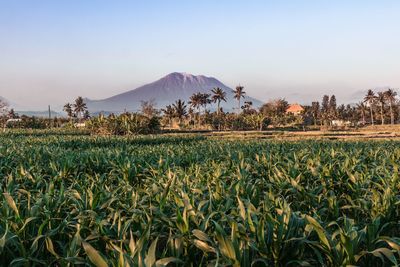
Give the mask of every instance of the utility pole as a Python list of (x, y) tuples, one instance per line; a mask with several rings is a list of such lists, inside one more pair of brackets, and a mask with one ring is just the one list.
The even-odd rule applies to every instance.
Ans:
[(51, 109), (49, 104), (48, 107), (48, 112), (49, 126), (52, 127), (51, 116)]

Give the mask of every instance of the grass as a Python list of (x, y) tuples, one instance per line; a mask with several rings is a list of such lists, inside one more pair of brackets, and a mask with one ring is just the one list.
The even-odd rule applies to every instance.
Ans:
[(0, 185), (1, 195), (0, 214), (0, 257), (4, 266), (70, 266), (84, 264), (99, 266), (183, 266), (215, 265), (256, 266), (293, 266), (306, 265), (340, 266), (347, 265), (370, 266), (389, 266), (398, 264), (400, 248), (399, 207), (400, 203), (399, 184), (400, 141), (339, 141), (317, 140), (286, 141), (278, 140), (218, 138), (201, 135), (186, 135), (131, 137), (98, 137), (83, 135), (42, 133), (32, 136), (18, 132), (0, 135), (0, 177), (4, 177)]

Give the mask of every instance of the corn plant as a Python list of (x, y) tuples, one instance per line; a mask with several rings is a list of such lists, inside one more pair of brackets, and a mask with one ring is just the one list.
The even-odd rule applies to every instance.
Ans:
[(101, 137), (79, 134), (42, 132), (10, 132), (0, 135), (0, 259), (3, 266), (78, 266), (83, 264), (95, 266), (343, 266), (397, 266), (400, 260), (400, 190), (399, 181), (400, 143), (395, 141), (320, 141), (222, 140), (193, 135)]

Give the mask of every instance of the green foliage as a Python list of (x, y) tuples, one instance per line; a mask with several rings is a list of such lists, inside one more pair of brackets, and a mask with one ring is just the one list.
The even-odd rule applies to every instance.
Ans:
[[(148, 136), (109, 137), (41, 134), (36, 136), (9, 133), (0, 137), (0, 210), (0, 259), (3, 266), (67, 266), (89, 264), (96, 266), (203, 266), (208, 264), (227, 266), (388, 266), (398, 265), (400, 248), (399, 229), (399, 165), (400, 155), (399, 142), (347, 142), (313, 141), (290, 142), (254, 140), (218, 140), (197, 136), (162, 137)], [(124, 119), (136, 120), (135, 116)]]
[(36, 117), (32, 116), (33, 117), (23, 115), (17, 119), (19, 119), (19, 121), (7, 122), (7, 117), (0, 117), (0, 125), (1, 127), (5, 127), (8, 129), (36, 129), (36, 130), (40, 129), (59, 128), (64, 127), (69, 124), (68, 123), (69, 121), (65, 118), (53, 118), (49, 119), (49, 118)]
[(112, 115), (105, 117), (101, 114), (99, 117), (95, 117), (86, 122), (87, 127), (91, 132), (95, 134), (114, 135), (125, 135), (148, 134), (155, 133), (159, 132), (160, 128), (160, 119), (154, 116), (150, 117), (141, 114), (133, 113), (125, 113), (118, 116)]

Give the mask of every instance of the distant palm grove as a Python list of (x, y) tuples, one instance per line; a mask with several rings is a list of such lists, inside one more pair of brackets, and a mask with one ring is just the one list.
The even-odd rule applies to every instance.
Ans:
[(226, 92), (218, 87), (214, 88), (208, 93), (194, 93), (187, 102), (180, 99), (158, 110), (153, 100), (142, 101), (140, 112), (126, 112), (119, 114), (97, 114), (92, 117), (82, 97), (78, 97), (73, 104), (69, 103), (64, 105), (65, 118), (39, 118), (17, 115), (13, 109), (9, 109), (7, 103), (0, 101), (0, 122), (4, 127), (13, 128), (40, 128), (63, 127), (84, 127), (93, 133), (100, 134), (115, 134), (119, 135), (156, 133), (163, 131), (177, 131), (182, 130), (186, 131), (213, 130), (221, 131), (244, 130), (256, 130), (261, 131), (271, 128), (316, 129), (332, 129), (354, 127), (362, 127), (366, 125), (374, 125), (395, 124), (400, 121), (400, 102), (394, 89), (389, 89), (375, 93), (372, 89), (367, 91), (364, 98), (357, 104), (338, 105), (335, 95), (323, 95), (321, 102), (315, 101), (308, 105), (290, 104), (283, 98), (270, 101), (259, 107), (254, 107), (252, 101), (242, 101), (245, 97), (246, 93), (243, 86), (239, 85), (234, 90), (233, 100), (237, 102), (237, 108), (232, 112), (228, 112), (221, 108), (221, 103), (228, 101)]

